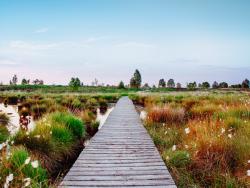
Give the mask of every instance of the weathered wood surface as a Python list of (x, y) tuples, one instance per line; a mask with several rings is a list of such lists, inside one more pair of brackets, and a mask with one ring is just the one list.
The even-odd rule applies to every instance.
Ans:
[(89, 144), (82, 152), (79, 157), (66, 176), (60, 186), (61, 187), (67, 187), (71, 188), (76, 187), (134, 187), (155, 187), (157, 188), (176, 187), (174, 182), (150, 137), (142, 124), (131, 100), (126, 97), (122, 97), (117, 103), (114, 110), (110, 114), (102, 128), (98, 132), (91, 140)]

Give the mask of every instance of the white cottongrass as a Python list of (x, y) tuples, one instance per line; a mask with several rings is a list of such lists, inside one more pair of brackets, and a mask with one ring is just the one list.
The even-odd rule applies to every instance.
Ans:
[(37, 168), (38, 166), (39, 165), (37, 160), (36, 160), (32, 162), (31, 163), (31, 164), (33, 168)]
[(176, 149), (176, 145), (173, 145), (172, 147), (172, 151), (175, 151)]
[(40, 135), (35, 135), (34, 137), (38, 138), (42, 137)]
[(188, 134), (190, 133), (190, 129), (189, 128), (185, 128), (185, 133)]
[(250, 170), (247, 170), (247, 176), (250, 176)]
[(222, 134), (225, 133), (225, 128), (222, 128), (221, 131)]
[(248, 160), (248, 164), (250, 164), (250, 160)]
[(9, 174), (6, 178), (5, 185), (4, 183), (4, 188), (8, 188), (9, 187), (9, 183), (13, 180), (14, 177), (13, 174)]
[(30, 178), (26, 178), (22, 181), (24, 181), (24, 186), (22, 187), (28, 187), (30, 185), (31, 181), (31, 179)]
[(232, 134), (228, 134), (228, 136), (231, 140), (232, 137)]
[(4, 143), (0, 144), (0, 150), (6, 146), (6, 145), (5, 141)]
[(26, 165), (30, 163), (31, 158), (29, 156), (25, 161), (25, 163)]
[(0, 150), (2, 150), (3, 146), (4, 148), (3, 144), (0, 144)]
[(187, 149), (190, 147), (187, 145), (183, 146)]

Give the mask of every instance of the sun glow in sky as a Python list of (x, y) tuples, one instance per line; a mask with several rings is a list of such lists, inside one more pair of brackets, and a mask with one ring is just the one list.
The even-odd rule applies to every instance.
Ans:
[(250, 0), (209, 0), (205, 1), (195, 0), (52, 0), (21, 0), (0, 0), (0, 82), (8, 83), (13, 74), (17, 74), (19, 78), (39, 78), (50, 84), (56, 83), (61, 84), (67, 84), (71, 76), (78, 76), (85, 84), (89, 84), (96, 78), (102, 83), (116, 84), (122, 79), (127, 84), (136, 67), (140, 70), (144, 83), (157, 84), (160, 78), (173, 79), (184, 84), (190, 81), (226, 81), (232, 84), (241, 82), (250, 75)]

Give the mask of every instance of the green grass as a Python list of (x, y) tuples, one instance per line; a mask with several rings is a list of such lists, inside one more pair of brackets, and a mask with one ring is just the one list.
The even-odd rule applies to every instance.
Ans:
[(6, 126), (7, 125), (9, 121), (9, 117), (4, 113), (0, 113), (0, 143), (1, 143), (7, 140), (9, 136), (9, 132)]
[(85, 131), (85, 126), (81, 120), (71, 115), (71, 114), (59, 112), (57, 112), (52, 115), (52, 120), (57, 123), (63, 124), (71, 130), (73, 135), (77, 137), (77, 138), (81, 138), (85, 136), (86, 132)]
[[(24, 179), (26, 178), (30, 178), (31, 180), (29, 188), (30, 187), (37, 187), (41, 186), (44, 187), (48, 187), (47, 177), (47, 173), (45, 169), (41, 167), (38, 160), (38, 167), (34, 168), (31, 164), (31, 162), (33, 162), (37, 160), (32, 156), (30, 156), (28, 151), (23, 147), (15, 147), (11, 149), (11, 157), (9, 158), (4, 157), (1, 164), (0, 165), (0, 171), (1, 175), (0, 184), (3, 185), (7, 176), (10, 174), (13, 174), (13, 181), (10, 182), (11, 187), (22, 187), (20, 186), (24, 184)], [(26, 159), (27, 159), (30, 158), (30, 162), (27, 164), (25, 164)]]

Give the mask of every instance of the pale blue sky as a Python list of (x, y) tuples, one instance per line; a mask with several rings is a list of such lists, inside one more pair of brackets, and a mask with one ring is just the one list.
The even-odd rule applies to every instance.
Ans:
[(184, 84), (195, 80), (199, 82), (206, 80), (211, 82), (215, 80), (233, 83), (241, 82), (245, 78), (249, 78), (250, 72), (250, 1), (245, 0), (87, 0), (36, 0), (0, 0), (0, 81), (7, 83), (13, 74), (17, 74), (20, 79), (24, 77), (33, 79), (38, 78), (44, 79), (46, 83), (55, 83), (66, 84), (71, 76), (78, 76), (84, 83), (89, 84), (96, 78), (101, 82), (115, 84), (123, 79), (127, 84), (136, 67), (140, 70), (143, 77), (143, 82), (158, 83), (159, 78), (172, 78)]

